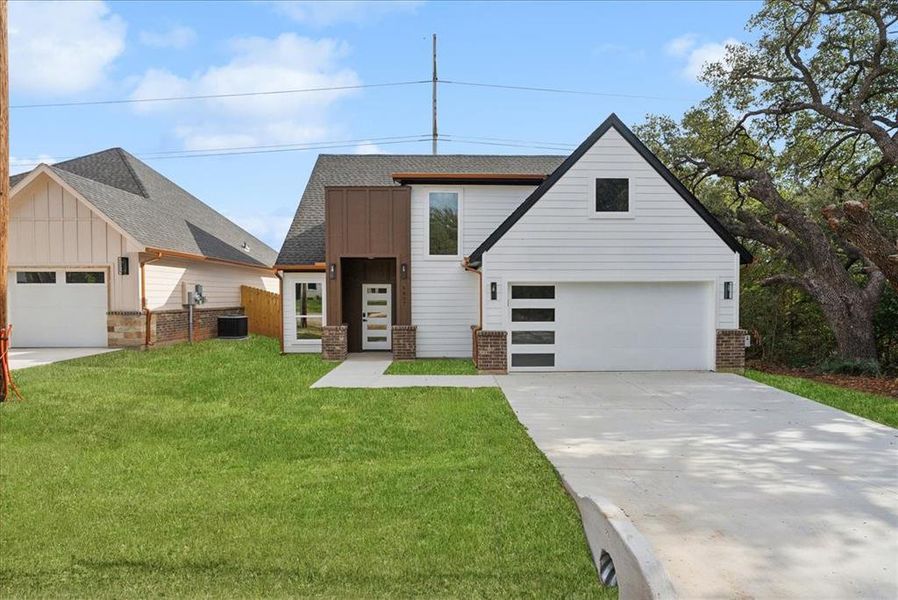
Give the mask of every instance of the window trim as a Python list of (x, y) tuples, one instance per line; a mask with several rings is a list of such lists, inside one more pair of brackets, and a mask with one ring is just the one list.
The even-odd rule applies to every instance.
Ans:
[[(326, 274), (315, 272), (309, 273), (288, 272), (284, 274), (283, 290), (285, 298), (283, 303), (283, 340), (285, 352), (313, 352), (320, 351), (323, 342), (320, 338), (312, 339), (298, 339), (296, 332), (296, 321), (299, 316), (296, 311), (296, 285), (300, 283), (317, 283), (321, 293), (322, 303), (321, 313), (322, 327), (327, 327), (327, 295)], [(289, 289), (289, 302), (286, 302)]]
[[(464, 188), (458, 188), (454, 189), (446, 188), (424, 188), (425, 205), (424, 215), (425, 233), (423, 241), (424, 249), (423, 255), (431, 260), (444, 260), (456, 262), (461, 259), (464, 253), (463, 243), (464, 237)], [(453, 255), (447, 254), (431, 254), (430, 249), (430, 196), (435, 193), (451, 193), (457, 195), (458, 210), (457, 211), (458, 224), (457, 243), (457, 253)]]
[[(589, 218), (594, 219), (631, 219), (635, 218), (635, 206), (636, 202), (635, 187), (635, 178), (632, 173), (624, 172), (625, 173), (607, 174), (591, 174), (588, 179), (587, 210)], [(596, 184), (598, 179), (626, 179), (628, 183), (628, 210), (611, 212), (601, 211), (595, 210), (596, 204)]]

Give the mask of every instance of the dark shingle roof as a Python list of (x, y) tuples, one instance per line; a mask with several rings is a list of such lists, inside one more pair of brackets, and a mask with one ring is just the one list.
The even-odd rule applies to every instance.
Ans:
[(391, 179), (392, 173), (454, 173), (477, 174), (530, 174), (549, 175), (564, 160), (564, 156), (539, 155), (535, 156), (485, 155), (329, 155), (320, 155), (313, 169), (276, 263), (282, 265), (306, 264), (325, 261), (324, 220), (324, 192), (326, 186), (380, 186), (399, 185)]
[[(132, 155), (118, 147), (59, 163), (49, 167), (63, 180), (81, 194), (109, 219), (144, 246), (187, 253), (269, 267), (274, 263), (276, 252), (258, 239)], [(27, 173), (14, 176), (10, 179), (11, 186), (18, 183)], [(244, 242), (249, 246), (248, 252), (242, 249)]]

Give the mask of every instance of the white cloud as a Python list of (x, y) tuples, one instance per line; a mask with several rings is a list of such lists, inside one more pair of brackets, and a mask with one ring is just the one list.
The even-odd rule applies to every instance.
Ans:
[(278, 250), (282, 245), (293, 219), (291, 209), (285, 208), (279, 208), (264, 214), (257, 212), (242, 214), (225, 213), (225, 216), (273, 248)]
[(694, 34), (688, 33), (671, 40), (666, 44), (665, 49), (667, 53), (676, 56), (684, 56), (696, 43), (698, 37)]
[(12, 90), (56, 94), (67, 94), (79, 92), (92, 88), (103, 80), (111, 64), (125, 49), (126, 24), (119, 16), (112, 13), (104, 2), (12, 2), (9, 6), (10, 81)]
[[(256, 37), (237, 39), (230, 44), (234, 56), (226, 64), (209, 67), (188, 77), (183, 77), (162, 69), (150, 69), (139, 79), (131, 98), (140, 98), (228, 94), (263, 91), (353, 86), (361, 83), (358, 75), (351, 69), (341, 64), (350, 50), (345, 43), (329, 39), (315, 40), (287, 33), (272, 39)], [(333, 131), (329, 123), (329, 111), (335, 102), (352, 94), (353, 90), (329, 91), (218, 98), (192, 102), (168, 102), (137, 104), (134, 108), (141, 113), (162, 115), (173, 120), (174, 131), (188, 149), (203, 149), (271, 143), (297, 143), (323, 139)]]
[(319, 27), (324, 27), (345, 22), (360, 24), (378, 21), (390, 13), (403, 12), (413, 12), (424, 2), (412, 0), (378, 1), (370, 0), (322, 1), (303, 1), (295, 0), (272, 2), (278, 12), (298, 22)]
[(357, 145), (354, 150), (354, 154), (382, 154), (384, 153), (383, 149), (376, 144), (370, 141), (366, 141)]
[(726, 58), (727, 46), (742, 44), (737, 39), (729, 38), (721, 42), (712, 42), (698, 43), (698, 37), (694, 34), (686, 34), (668, 42), (665, 47), (666, 52), (670, 55), (685, 59), (685, 64), (681, 70), (681, 75), (688, 79), (697, 80), (707, 64), (722, 61)]
[(147, 46), (162, 48), (166, 48), (183, 49), (193, 44), (197, 38), (196, 32), (189, 27), (181, 25), (175, 25), (165, 31), (141, 31), (139, 35), (140, 42)]
[(45, 163), (52, 164), (61, 160), (48, 154), (40, 154), (36, 157), (21, 158), (13, 156), (10, 156), (10, 171), (13, 175), (30, 171), (40, 164)]

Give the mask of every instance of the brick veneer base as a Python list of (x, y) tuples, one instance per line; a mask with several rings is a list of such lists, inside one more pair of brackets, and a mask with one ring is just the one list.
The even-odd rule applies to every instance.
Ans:
[(321, 342), (322, 344), (322, 358), (326, 360), (345, 360), (348, 353), (348, 326), (344, 324), (337, 326), (323, 326)]
[(716, 371), (735, 372), (740, 373), (744, 371), (745, 363), (745, 345), (744, 341), (747, 331), (743, 329), (732, 329), (728, 330), (717, 330), (716, 343)]
[[(188, 324), (189, 318), (187, 309), (152, 312), (150, 322), (150, 344), (167, 344), (188, 341)], [(217, 317), (227, 315), (244, 314), (244, 309), (239, 307), (207, 309), (202, 308), (194, 309), (193, 340), (200, 341), (217, 337)]]
[(107, 317), (107, 343), (109, 347), (139, 347), (145, 345), (146, 325), (146, 315), (142, 312), (108, 312)]
[(478, 370), (499, 373), (507, 373), (507, 331), (473, 329), (474, 343), (474, 355), (475, 365)]
[(392, 350), (394, 359), (399, 360), (408, 360), (416, 358), (416, 325), (394, 325), (392, 328)]

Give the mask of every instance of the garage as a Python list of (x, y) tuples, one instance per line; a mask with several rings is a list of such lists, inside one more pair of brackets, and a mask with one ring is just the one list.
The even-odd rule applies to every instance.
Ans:
[(9, 279), (9, 298), (10, 320), (13, 324), (12, 347), (105, 347), (107, 343), (107, 289), (106, 272), (98, 270), (44, 269), (10, 271)]
[(511, 284), (509, 292), (509, 365), (511, 370), (608, 371), (674, 370), (712, 370), (714, 366), (713, 287), (710, 282), (591, 282), (585, 283)]

